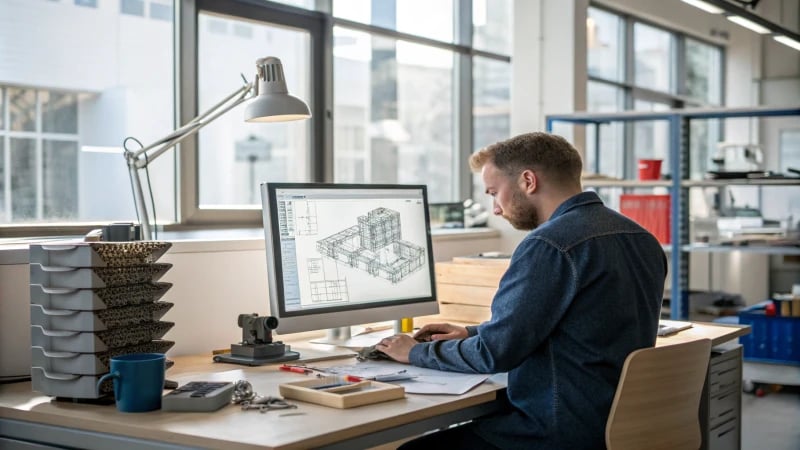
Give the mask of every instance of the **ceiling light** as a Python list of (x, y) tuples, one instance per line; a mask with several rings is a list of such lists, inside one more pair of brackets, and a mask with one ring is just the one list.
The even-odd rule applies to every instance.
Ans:
[(792, 48), (796, 50), (800, 51), (800, 42), (797, 41), (786, 36), (778, 35), (773, 37), (774, 40)]
[(757, 33), (762, 34), (767, 34), (772, 31), (761, 25), (743, 17), (735, 15), (731, 15), (726, 17), (728, 20)]
[(712, 14), (721, 14), (725, 11), (719, 7), (705, 2), (701, 0), (681, 0), (688, 4)]

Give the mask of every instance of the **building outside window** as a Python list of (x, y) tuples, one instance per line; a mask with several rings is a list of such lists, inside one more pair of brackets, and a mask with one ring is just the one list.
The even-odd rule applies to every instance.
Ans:
[[(0, 66), (0, 155), (0, 223), (17, 225), (134, 220), (135, 216), (126, 166), (121, 153), (122, 140), (128, 135), (135, 135), (144, 140), (173, 129), (172, 45), (173, 23), (122, 14), (121, 2), (31, 2), (19, 0), (0, 0), (0, 15), (15, 18), (0, 27), (0, 47), (17, 49), (24, 58), (8, 56)], [(172, 192), (172, 168), (163, 167), (151, 173), (163, 179), (162, 188)], [(163, 197), (164, 202), (174, 205), (174, 194)], [(59, 52), (51, 52), (53, 42), (59, 42)]]

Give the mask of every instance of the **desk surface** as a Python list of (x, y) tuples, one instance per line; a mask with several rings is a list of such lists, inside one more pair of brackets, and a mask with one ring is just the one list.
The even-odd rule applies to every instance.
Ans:
[[(114, 406), (101, 406), (58, 401), (32, 391), (28, 382), (0, 385), (0, 436), (10, 434), (12, 427), (21, 428), (20, 423), (7, 420), (25, 421), (33, 427), (28, 432), (36, 432), (36, 426), (53, 426), (88, 432), (99, 442), (98, 449), (111, 443), (101, 439), (108, 434), (181, 446), (238, 449), (264, 448), (286, 449), (341, 445), (345, 448), (356, 439), (364, 439), (376, 446), (382, 440), (394, 440), (420, 433), (423, 429), (411, 425), (430, 425), (430, 429), (445, 425), (436, 421), (446, 416), (450, 424), (491, 412), (497, 392), (505, 388), (502, 384), (488, 381), (461, 396), (407, 394), (404, 399), (343, 410), (299, 402), (299, 409), (287, 411), (273, 411), (263, 414), (256, 411), (243, 411), (235, 404), (212, 413), (182, 413), (159, 411), (135, 414), (118, 412)], [(252, 367), (213, 363), (210, 356), (173, 358), (176, 364), (168, 372), (168, 377), (182, 384), (194, 380), (212, 381), (216, 380), (233, 381), (245, 379), (251, 383), (255, 391), (262, 395), (279, 395), (278, 384), (303, 379), (303, 375), (278, 371), (276, 365)], [(747, 327), (698, 323), (692, 328), (658, 340), (657, 346), (703, 338), (711, 338), (714, 346), (750, 332)], [(79, 446), (88, 448), (88, 436), (71, 437), (79, 440)], [(369, 441), (375, 433), (385, 433), (380, 439)]]

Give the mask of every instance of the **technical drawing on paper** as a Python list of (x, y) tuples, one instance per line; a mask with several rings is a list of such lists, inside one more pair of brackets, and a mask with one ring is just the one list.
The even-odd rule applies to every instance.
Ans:
[(373, 209), (365, 215), (359, 216), (357, 225), (345, 229), (317, 242), (317, 250), (323, 255), (368, 273), (373, 276), (383, 278), (396, 284), (425, 265), (425, 248), (401, 239), (400, 212), (381, 207)]
[(349, 302), (349, 297), (346, 279), (329, 279), (326, 277), (324, 264), (321, 258), (308, 258), (307, 263), (311, 293), (311, 303), (318, 303), (341, 302)]

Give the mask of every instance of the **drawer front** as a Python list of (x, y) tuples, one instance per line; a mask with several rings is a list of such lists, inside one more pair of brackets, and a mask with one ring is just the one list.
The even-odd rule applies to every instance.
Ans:
[(730, 420), (713, 429), (709, 430), (708, 450), (738, 450), (740, 447), (740, 435), (739, 424), (737, 420)]
[(716, 363), (713, 359), (708, 379), (709, 385), (709, 393), (712, 397), (716, 395), (730, 390), (735, 388), (741, 384), (741, 364), (738, 358), (734, 358)]
[(711, 397), (709, 401), (709, 427), (712, 429), (732, 419), (738, 423), (739, 419), (741, 392), (740, 390), (736, 390), (716, 396)]

